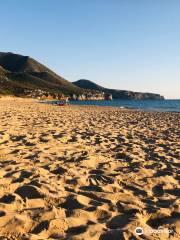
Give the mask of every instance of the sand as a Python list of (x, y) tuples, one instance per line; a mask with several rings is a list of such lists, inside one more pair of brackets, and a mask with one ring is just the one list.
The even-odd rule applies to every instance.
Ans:
[[(180, 114), (174, 113), (143, 112), (124, 110), (108, 107), (78, 106), (67, 106), (63, 107), (41, 104), (34, 100), (17, 98), (0, 98), (0, 239), (29, 239), (33, 240), (52, 239), (94, 240), (145, 239), (180, 239), (179, 231), (180, 227), (179, 199), (180, 191), (178, 183), (178, 169), (180, 165), (178, 162), (180, 155), (178, 143), (180, 139), (179, 126)], [(143, 235), (138, 236), (135, 232), (135, 227), (142, 227), (144, 231)], [(162, 227), (161, 232), (157, 233), (158, 227)]]

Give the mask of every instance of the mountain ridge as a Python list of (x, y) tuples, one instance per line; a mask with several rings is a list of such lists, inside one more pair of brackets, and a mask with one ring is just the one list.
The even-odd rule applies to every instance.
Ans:
[[(8, 52), (6, 53), (0, 52), (0, 80), (1, 78), (0, 87), (0, 93), (3, 92), (2, 87), (5, 91), (12, 92), (12, 94), (21, 92), (23, 95), (26, 89), (30, 90), (39, 89), (48, 92), (52, 92), (64, 94), (78, 94), (82, 93), (82, 89), (77, 87), (45, 66), (34, 59), (27, 56), (23, 56), (19, 54), (16, 54)], [(4, 81), (2, 80), (4, 76)], [(18, 91), (16, 91), (17, 89), (18, 87)]]
[(164, 99), (164, 97), (159, 94), (146, 92), (137, 92), (126, 90), (111, 89), (103, 87), (89, 80), (85, 79), (81, 79), (74, 82), (73, 83), (73, 84), (79, 87), (84, 89), (88, 89), (91, 90), (91, 89), (100, 91), (104, 92), (108, 94), (111, 94), (113, 98), (118, 99), (134, 99), (138, 100), (151, 99), (155, 99), (159, 100), (160, 99)]
[(32, 58), (28, 56), (24, 56), (19, 54), (15, 54), (10, 52), (0, 52), (0, 94), (10, 94), (20, 96), (40, 97), (41, 95), (47, 96), (51, 95), (55, 98), (65, 95), (73, 99), (77, 99), (81, 100), (86, 99), (92, 99), (101, 100), (105, 99), (106, 95), (112, 95), (113, 98), (122, 99), (164, 99), (161, 95), (157, 94), (149, 93), (143, 93), (124, 90), (120, 90), (112, 89), (105, 88), (89, 80), (83, 79), (73, 82), (67, 80), (54, 72), (49, 68)]

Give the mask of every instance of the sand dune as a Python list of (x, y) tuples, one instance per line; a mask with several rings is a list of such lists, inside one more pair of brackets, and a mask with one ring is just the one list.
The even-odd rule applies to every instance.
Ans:
[[(30, 99), (0, 98), (0, 239), (28, 239), (32, 240), (49, 239), (95, 240), (138, 239), (180, 239), (179, 208), (179, 197), (180, 193), (178, 172), (180, 155), (179, 136), (179, 113), (156, 113), (121, 110), (109, 107), (73, 106), (60, 107), (42, 104)], [(135, 232), (135, 227), (141, 227), (152, 231), (161, 227), (172, 230), (170, 234), (166, 232), (156, 233), (146, 232), (139, 237)]]

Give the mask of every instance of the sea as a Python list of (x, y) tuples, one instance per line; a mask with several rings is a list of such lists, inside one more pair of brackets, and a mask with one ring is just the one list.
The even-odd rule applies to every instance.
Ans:
[(105, 106), (109, 106), (122, 108), (126, 108), (139, 110), (148, 111), (168, 112), (180, 112), (180, 99), (174, 100), (175, 99), (171, 100), (115, 100), (115, 99), (111, 101), (99, 100), (101, 101), (96, 100), (80, 101), (70, 101), (70, 104), (75, 105), (86, 105)]

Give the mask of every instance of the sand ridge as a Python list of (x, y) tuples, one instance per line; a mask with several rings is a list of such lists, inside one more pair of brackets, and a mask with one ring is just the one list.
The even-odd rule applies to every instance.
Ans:
[(150, 229), (161, 227), (172, 229), (173, 234), (164, 233), (160, 234), (142, 235), (144, 239), (179, 239), (179, 197), (180, 193), (178, 172), (180, 155), (179, 149), (179, 113), (167, 113), (130, 111), (107, 107), (81, 106), (69, 106), (61, 107), (38, 103), (32, 99), (0, 98), (0, 236), (4, 239), (88, 239), (98, 239), (102, 240), (111, 239), (142, 239), (134, 233), (134, 229), (139, 226)]

